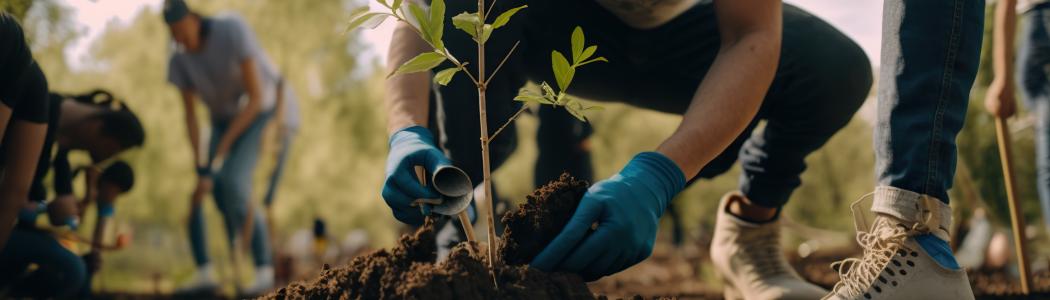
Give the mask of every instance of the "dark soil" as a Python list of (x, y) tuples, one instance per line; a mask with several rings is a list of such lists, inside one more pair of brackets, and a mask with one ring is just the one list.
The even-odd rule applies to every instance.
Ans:
[(512, 265), (520, 265), (529, 263), (541, 250), (555, 238), (574, 213), (581, 199), (588, 187), (588, 182), (577, 180), (567, 174), (562, 174), (559, 180), (550, 182), (526, 197), (526, 202), (520, 205), (517, 210), (506, 212), (501, 221), (505, 226), (498, 254), (503, 258), (505, 263)]
[(525, 265), (554, 237), (570, 218), (588, 185), (565, 174), (559, 179), (537, 190), (516, 210), (507, 213), (502, 219), (507, 226), (501, 238), (500, 259), (505, 263), (496, 270), (499, 290), (494, 286), (492, 274), (488, 270), (486, 253), (481, 246), (473, 243), (462, 243), (454, 247), (447, 259), (435, 264), (436, 256), (434, 220), (430, 219), (413, 234), (403, 236), (391, 251), (381, 250), (355, 258), (349, 265), (323, 271), (318, 279), (302, 282), (296, 282), (265, 297), (271, 299), (520, 299), (594, 299), (581, 277), (573, 274), (545, 273)]

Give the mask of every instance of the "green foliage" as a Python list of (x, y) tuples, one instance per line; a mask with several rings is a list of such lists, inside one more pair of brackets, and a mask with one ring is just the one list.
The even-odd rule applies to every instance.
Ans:
[(458, 67), (453, 67), (437, 72), (435, 75), (433, 81), (443, 86), (447, 85), (459, 71), (463, 70)]
[(527, 8), (527, 5), (523, 5), (518, 7), (513, 8), (502, 13), (496, 18), (492, 24), (493, 29), (497, 29), (507, 24), (510, 20), (512, 16), (522, 9)]
[(444, 62), (446, 59), (443, 54), (435, 52), (425, 52), (411, 59), (399, 67), (392, 75), (399, 74), (404, 74), (428, 71)]
[(591, 58), (597, 50), (597, 46), (595, 45), (585, 47), (585, 36), (581, 27), (577, 26), (571, 36), (571, 48), (573, 61), (570, 65), (568, 60), (561, 52), (554, 50), (551, 55), (552, 69), (556, 82), (560, 90), (556, 92), (545, 82), (540, 84), (542, 95), (537, 95), (527, 89), (522, 89), (514, 100), (527, 103), (544, 104), (563, 107), (572, 115), (582, 121), (587, 121), (586, 111), (598, 111), (603, 108), (596, 106), (589, 106), (584, 104), (566, 93), (575, 75), (577, 68), (587, 64), (600, 61), (607, 62), (604, 57)]

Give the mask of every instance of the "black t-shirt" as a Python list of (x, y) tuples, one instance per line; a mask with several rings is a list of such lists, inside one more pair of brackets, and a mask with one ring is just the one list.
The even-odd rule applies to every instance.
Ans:
[(54, 167), (55, 173), (53, 176), (55, 190), (57, 194), (67, 194), (72, 193), (72, 179), (68, 157), (68, 150), (64, 149), (59, 149), (57, 154), (53, 154), (56, 134), (58, 129), (58, 122), (61, 112), (61, 105), (65, 97), (51, 93), (48, 100), (50, 106), (48, 127), (44, 145), (32, 183), (29, 195), (29, 200), (34, 201), (45, 201), (48, 197), (47, 189), (44, 185), (44, 180), (50, 168)]

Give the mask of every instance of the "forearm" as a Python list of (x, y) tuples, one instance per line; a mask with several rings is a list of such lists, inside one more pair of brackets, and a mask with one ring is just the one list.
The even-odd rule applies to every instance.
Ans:
[(1013, 67), (1014, 47), (1013, 40), (1015, 35), (1016, 21), (1016, 0), (999, 0), (996, 5), (995, 12), (993, 32), (993, 70), (995, 80), (1002, 80), (1012, 84), (1013, 80)]
[(730, 44), (724, 44), (684, 115), (683, 120), (675, 132), (656, 150), (671, 159), (680, 167), (686, 178), (691, 178), (698, 173), (700, 169), (720, 153), (742, 132), (755, 116), (774, 76), (779, 57), (780, 41), (780, 31), (748, 35)]
[(200, 137), (199, 126), (194, 107), (191, 100), (187, 99), (185, 106), (185, 120), (187, 128), (188, 139), (191, 149), (195, 169), (203, 165), (201, 158)]
[[(387, 124), (388, 134), (403, 128), (417, 125), (426, 127), (428, 123), (429, 108), (430, 72), (420, 72), (392, 76), (386, 82), (386, 94), (384, 102), (388, 118)], [(393, 73), (400, 65), (421, 53), (426, 52), (429, 46), (420, 38), (416, 34), (408, 24), (399, 23), (393, 34), (387, 62), (388, 73)]]
[(108, 218), (103, 217), (99, 216), (97, 220), (93, 231), (93, 235), (91, 241), (91, 246), (92, 250), (97, 251), (103, 247), (103, 243), (104, 231)]

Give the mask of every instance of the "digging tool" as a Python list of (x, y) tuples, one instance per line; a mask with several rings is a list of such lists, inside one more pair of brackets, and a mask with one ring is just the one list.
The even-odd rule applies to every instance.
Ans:
[(1004, 118), (1000, 117), (996, 117), (996, 125), (997, 139), (1005, 183), (1008, 203), (1010, 209), (1011, 223), (1014, 235), (1016, 253), (1018, 260), (1018, 269), (1021, 276), (1021, 290), (1025, 295), (1029, 294), (1032, 280), (1029, 266), (1029, 262), (1026, 255), (1026, 237), (1023, 216), (1020, 212), (1020, 207), (1016, 197), (1016, 184), (1013, 175), (1013, 166), (1011, 156), (1011, 143), (1009, 127)]
[[(434, 173), (430, 181), (438, 192), (442, 195), (442, 199), (419, 199), (413, 203), (414, 206), (419, 205), (422, 211), (422, 205), (431, 205), (431, 211), (440, 214), (450, 216), (457, 216), (469, 241), (474, 242), (475, 238), (473, 227), (466, 209), (470, 204), (470, 202), (473, 197), (473, 186), (465, 172), (458, 168), (450, 166), (445, 167), (439, 167)], [(415, 171), (418, 179), (421, 185), (427, 186), (427, 180), (426, 171), (423, 166), (415, 166)]]

